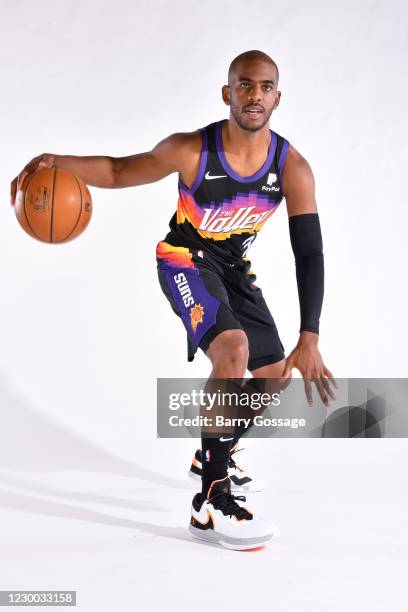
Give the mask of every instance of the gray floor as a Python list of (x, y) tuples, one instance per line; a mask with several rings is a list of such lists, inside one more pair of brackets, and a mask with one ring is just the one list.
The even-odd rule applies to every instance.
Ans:
[[(233, 552), (191, 539), (186, 527), (194, 486), (184, 477), (195, 441), (140, 440), (135, 449), (135, 463), (123, 460), (60, 429), (60, 442), (47, 449), (45, 439), (38, 457), (48, 455), (49, 466), (55, 461), (56, 471), (45, 470), (41, 460), (37, 465), (28, 445), (15, 454), (15, 464), (11, 446), (7, 457), (1, 453), (0, 494), (1, 589), (76, 589), (79, 610), (106, 612), (116, 608), (125, 612), (137, 609), (190, 611), (192, 606), (233, 605), (233, 610), (247, 610), (256, 605), (257, 610), (314, 611), (406, 609), (405, 581), (408, 556), (406, 470), (406, 441), (390, 440), (251, 440), (246, 443), (247, 451), (240, 453), (240, 460), (268, 478), (268, 491), (248, 496), (248, 505), (280, 526), (281, 538), (259, 552)], [(206, 585), (211, 584), (211, 592), (199, 586), (204, 575)]]

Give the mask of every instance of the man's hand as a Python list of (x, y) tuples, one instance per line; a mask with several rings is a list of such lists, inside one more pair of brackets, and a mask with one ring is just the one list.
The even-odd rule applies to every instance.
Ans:
[(29, 162), (23, 169), (17, 177), (11, 182), (10, 191), (10, 202), (11, 206), (15, 206), (16, 193), (21, 190), (22, 185), (26, 176), (39, 170), (43, 168), (49, 167), (53, 167), (55, 164), (55, 156), (52, 154), (48, 154), (44, 153), (36, 157)]
[(324, 364), (320, 353), (317, 347), (318, 335), (312, 332), (302, 331), (297, 345), (287, 358), (285, 369), (282, 376), (284, 378), (290, 378), (293, 367), (298, 369), (304, 379), (305, 387), (305, 391), (309, 405), (313, 405), (312, 388), (311, 382), (313, 381), (316, 386), (323, 403), (327, 406), (329, 405), (329, 398), (336, 400), (332, 387), (338, 388), (337, 384), (332, 374)]

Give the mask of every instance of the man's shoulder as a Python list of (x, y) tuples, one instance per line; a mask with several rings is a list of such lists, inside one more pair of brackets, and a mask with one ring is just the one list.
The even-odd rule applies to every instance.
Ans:
[(215, 121), (211, 123), (197, 129), (193, 131), (185, 132), (177, 132), (173, 134), (169, 137), (174, 142), (183, 146), (194, 146), (201, 145), (202, 141), (202, 134), (206, 132), (207, 133), (219, 123), (219, 121)]
[(201, 150), (201, 141), (202, 143), (201, 135), (199, 130), (188, 132), (177, 132), (170, 135), (167, 139), (168, 145), (175, 149), (187, 152), (193, 152)]
[(182, 175), (183, 181), (187, 184), (192, 184), (197, 173), (199, 165), (201, 152), (202, 152), (203, 141), (201, 133), (203, 128), (188, 132), (175, 132), (162, 141), (159, 145), (161, 155), (165, 155), (167, 159), (171, 159), (175, 169)]
[(293, 192), (314, 192), (314, 176), (310, 165), (304, 156), (299, 153), (291, 144), (288, 150), (283, 177), (286, 195)]
[(176, 132), (170, 135), (165, 141), (174, 151), (183, 155), (185, 154), (190, 155), (200, 155), (203, 143), (203, 133), (207, 132), (219, 122), (216, 121), (193, 131), (185, 132)]
[(298, 172), (303, 173), (309, 173), (311, 170), (310, 166), (306, 158), (291, 144), (289, 144), (286, 163), (286, 166), (291, 168)]

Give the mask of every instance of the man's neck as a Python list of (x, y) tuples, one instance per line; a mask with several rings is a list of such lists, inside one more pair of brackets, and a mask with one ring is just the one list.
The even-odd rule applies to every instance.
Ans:
[(231, 116), (230, 119), (226, 121), (222, 124), (222, 133), (224, 149), (235, 152), (240, 151), (245, 156), (255, 152), (259, 153), (259, 151), (263, 149), (268, 150), (271, 138), (269, 126), (269, 122), (257, 131), (242, 129)]

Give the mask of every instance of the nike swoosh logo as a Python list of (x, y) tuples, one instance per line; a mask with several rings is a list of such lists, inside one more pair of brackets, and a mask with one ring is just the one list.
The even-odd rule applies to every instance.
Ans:
[(209, 180), (214, 179), (223, 178), (228, 176), (226, 175), (210, 175), (208, 171), (205, 175), (205, 179)]
[(230, 441), (234, 439), (233, 437), (227, 438), (221, 437), (220, 436), (219, 441), (223, 442), (226, 441)]
[(206, 510), (207, 514), (207, 521), (205, 522), (200, 521), (197, 517), (193, 515), (192, 517), (191, 524), (195, 527), (194, 523), (199, 523), (202, 527), (207, 528), (214, 529), (214, 525), (213, 521), (212, 516), (209, 510)]

